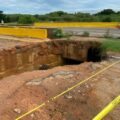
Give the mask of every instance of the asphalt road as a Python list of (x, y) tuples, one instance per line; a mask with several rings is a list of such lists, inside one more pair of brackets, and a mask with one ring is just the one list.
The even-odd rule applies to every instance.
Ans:
[(82, 35), (85, 31), (90, 33), (90, 36), (94, 36), (101, 37), (105, 35), (105, 34), (109, 34), (109, 36), (116, 37), (120, 37), (120, 29), (114, 28), (63, 28), (63, 31), (66, 32), (70, 32), (74, 35)]

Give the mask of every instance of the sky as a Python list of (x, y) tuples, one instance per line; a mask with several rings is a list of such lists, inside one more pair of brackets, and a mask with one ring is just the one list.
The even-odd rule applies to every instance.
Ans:
[(116, 10), (116, 11), (120, 11), (120, 0), (0, 0), (0, 10), (4, 11), (4, 13), (16, 13), (33, 14), (43, 14), (55, 11), (59, 11), (72, 12), (90, 12), (97, 12), (101, 10), (110, 8)]

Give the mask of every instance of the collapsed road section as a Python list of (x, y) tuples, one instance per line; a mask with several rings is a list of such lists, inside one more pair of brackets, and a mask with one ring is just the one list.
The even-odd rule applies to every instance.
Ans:
[[(0, 120), (14, 120), (25, 113), (33, 109), (38, 106), (42, 103), (59, 94), (60, 93), (82, 81), (90, 77), (94, 73), (105, 68), (115, 61), (117, 61), (113, 59), (106, 61), (101, 61), (103, 54), (101, 47), (101, 43), (98, 38), (72, 37), (68, 39), (57, 39), (49, 40), (51, 39), (42, 40), (30, 38), (18, 38), (7, 36), (2, 36), (0, 39), (0, 96)], [(96, 115), (110, 102), (120, 93), (120, 88), (119, 90), (120, 82), (120, 73), (119, 69), (120, 67), (120, 63), (113, 65), (109, 70), (104, 71), (104, 73), (98, 75), (83, 84), (68, 92), (55, 101), (48, 104), (41, 109), (39, 109), (21, 119), (25, 120), (91, 120)], [(119, 105), (107, 116), (106, 116), (105, 120), (119, 120), (120, 117), (119, 112)]]
[(100, 47), (101, 45), (97, 38), (85, 38), (79, 37), (77, 38), (73, 37), (69, 40), (64, 39), (44, 40), (39, 41), (38, 39), (20, 38), (16, 40), (13, 36), (9, 40), (8, 37), (3, 37), (1, 38), (0, 39), (0, 77), (2, 77), (26, 71), (46, 69), (56, 66), (67, 64), (67, 63), (72, 64), (80, 63), (86, 61), (100, 61), (102, 56), (102, 52)]

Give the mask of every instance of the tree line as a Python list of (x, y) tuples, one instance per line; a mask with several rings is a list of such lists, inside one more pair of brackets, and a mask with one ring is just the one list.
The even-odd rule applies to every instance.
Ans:
[(72, 22), (120, 22), (120, 11), (117, 11), (117, 12), (111, 9), (105, 9), (99, 12), (94, 14), (78, 12), (74, 13), (69, 13), (62, 11), (57, 11), (42, 15), (36, 14), (37, 15), (23, 14), (4, 14), (3, 11), (0, 11), (0, 21), (2, 21), (2, 19), (5, 23), (9, 23), (24, 24), (31, 24), (35, 22), (41, 22), (39, 21), (44, 22), (49, 21), (53, 22), (57, 21), (58, 22), (65, 22), (63, 21)]

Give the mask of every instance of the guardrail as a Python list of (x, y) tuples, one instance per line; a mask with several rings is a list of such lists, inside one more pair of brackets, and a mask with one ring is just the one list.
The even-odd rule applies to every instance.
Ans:
[(67, 27), (86, 27), (101, 28), (118, 28), (116, 27), (120, 24), (117, 22), (37, 22), (33, 24), (35, 25), (33, 26), (42, 27), (64, 27), (62, 28)]
[(42, 29), (28, 28), (13, 27), (0, 27), (0, 35), (7, 35), (19, 37), (24, 37), (37, 38), (41, 38), (42, 39), (47, 38), (48, 34), (47, 36), (47, 29)]

